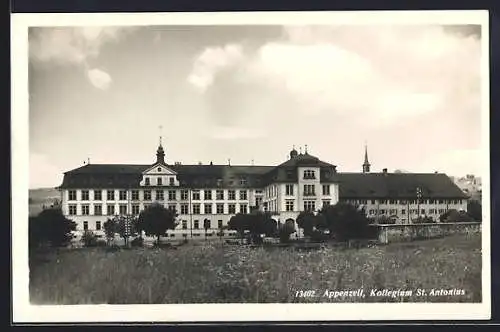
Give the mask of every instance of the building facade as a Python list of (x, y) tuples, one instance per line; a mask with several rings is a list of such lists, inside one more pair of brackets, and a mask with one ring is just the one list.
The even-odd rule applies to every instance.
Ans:
[(170, 236), (183, 236), (196, 237), (204, 235), (203, 220), (210, 220), (209, 235), (213, 235), (222, 227), (227, 225), (231, 217), (238, 213), (248, 213), (253, 209), (269, 211), (278, 223), (296, 219), (301, 211), (316, 211), (326, 205), (333, 205), (342, 200), (363, 207), (368, 217), (387, 216), (399, 223), (411, 223), (420, 216), (428, 216), (438, 220), (440, 215), (449, 209), (466, 210), (467, 196), (444, 174), (387, 173), (387, 169), (380, 173), (371, 173), (366, 149), (361, 173), (338, 173), (335, 166), (307, 153), (299, 153), (294, 149), (290, 152), (289, 159), (277, 166), (222, 165), (187, 165), (166, 163), (164, 150), (161, 143), (157, 150), (155, 163), (145, 165), (103, 164), (89, 164), (66, 172), (60, 187), (63, 214), (77, 223), (77, 231), (90, 230), (103, 233), (103, 225), (106, 220), (116, 215), (137, 215), (150, 204), (158, 203), (177, 211), (179, 224), (175, 231), (169, 231)]

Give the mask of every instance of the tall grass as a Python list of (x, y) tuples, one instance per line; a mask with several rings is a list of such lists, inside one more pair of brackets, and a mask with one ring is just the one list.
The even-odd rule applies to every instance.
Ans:
[[(468, 236), (458, 235), (446, 238), (360, 249), (341, 249), (332, 247), (314, 251), (300, 251), (290, 248), (251, 248), (244, 246), (223, 246), (208, 243), (200, 246), (184, 245), (177, 250), (165, 249), (137, 249), (112, 252), (100, 248), (63, 250), (43, 255), (44, 261), (40, 261), (40, 255), (32, 259), (30, 277), (30, 295), (32, 304), (137, 304), (243, 302), (275, 303), (290, 302), (384, 302), (392, 301), (429, 302), (481, 302), (481, 243), (479, 235)], [(402, 298), (348, 297), (326, 298), (322, 296), (305, 298), (296, 296), (296, 291), (316, 290), (316, 295), (322, 295), (325, 290), (363, 289), (368, 293), (372, 288), (403, 289), (464, 289), (465, 296), (414, 296)]]

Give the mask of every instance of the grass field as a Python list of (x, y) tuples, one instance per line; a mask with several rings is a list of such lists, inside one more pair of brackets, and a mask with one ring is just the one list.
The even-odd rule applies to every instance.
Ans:
[[(457, 235), (446, 238), (359, 249), (342, 249), (331, 247), (313, 251), (301, 251), (289, 248), (251, 248), (243, 246), (197, 245), (188, 244), (177, 249), (131, 249), (112, 252), (102, 248), (63, 250), (39, 255), (32, 259), (30, 275), (30, 295), (32, 304), (133, 304), (243, 302), (249, 303), (322, 302), (481, 302), (481, 241), (479, 235)], [(370, 296), (371, 289), (412, 290), (412, 296), (401, 297), (379, 296)], [(365, 297), (340, 296), (335, 298), (323, 297), (325, 291), (355, 290), (364, 288)], [(429, 296), (430, 289), (460, 289), (464, 291), (464, 295), (444, 296)], [(300, 291), (315, 290), (314, 296), (306, 297), (295, 296)], [(427, 290), (427, 296), (415, 296), (418, 288)], [(309, 292), (301, 295), (314, 295)]]

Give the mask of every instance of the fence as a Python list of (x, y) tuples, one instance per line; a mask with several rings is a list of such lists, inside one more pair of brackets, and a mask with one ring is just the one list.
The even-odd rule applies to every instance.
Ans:
[(378, 227), (378, 239), (380, 243), (401, 242), (442, 237), (446, 235), (480, 233), (481, 231), (481, 223), (475, 222), (469, 222), (465, 223), (446, 223), (412, 224), (387, 224), (371, 225), (371, 227)]

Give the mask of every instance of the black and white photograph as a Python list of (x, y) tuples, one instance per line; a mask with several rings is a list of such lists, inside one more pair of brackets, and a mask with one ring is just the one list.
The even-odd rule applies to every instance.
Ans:
[(13, 235), (14, 316), (32, 321), (160, 321), (440, 319), (485, 319), (490, 318), (488, 14), (482, 11), (415, 12), (170, 13), (144, 14), (21, 14), (12, 16), (13, 60)]

